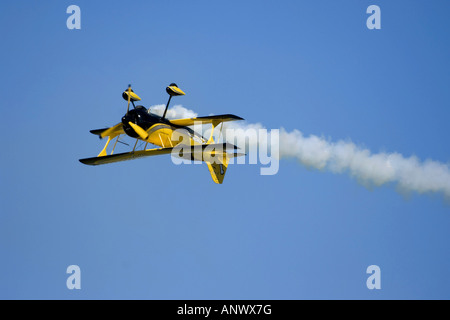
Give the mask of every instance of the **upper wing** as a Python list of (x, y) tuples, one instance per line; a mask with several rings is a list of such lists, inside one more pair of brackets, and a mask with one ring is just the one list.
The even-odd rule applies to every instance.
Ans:
[(191, 126), (195, 124), (193, 123), (210, 123), (215, 122), (217, 123), (229, 121), (244, 120), (244, 119), (235, 115), (230, 114), (226, 114), (224, 115), (220, 115), (210, 116), (191, 118), (170, 120), (170, 123), (181, 126)]
[(121, 134), (125, 133), (123, 129), (123, 124), (121, 123), (119, 123), (114, 126), (109, 128), (100, 129), (90, 130), (90, 132), (97, 135), (101, 138), (104, 138), (110, 135), (111, 139), (120, 134)]

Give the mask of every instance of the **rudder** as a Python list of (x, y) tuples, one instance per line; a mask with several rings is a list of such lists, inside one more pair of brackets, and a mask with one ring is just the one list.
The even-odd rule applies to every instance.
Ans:
[(228, 164), (228, 158), (225, 154), (224, 156), (220, 156), (216, 157), (216, 161), (215, 162), (211, 162), (205, 161), (207, 165), (210, 172), (212, 178), (214, 182), (218, 184), (222, 184), (227, 168)]

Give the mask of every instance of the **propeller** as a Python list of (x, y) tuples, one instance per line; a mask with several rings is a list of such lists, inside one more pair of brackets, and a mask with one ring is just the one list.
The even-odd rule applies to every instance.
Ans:
[(141, 139), (145, 140), (147, 139), (149, 135), (148, 134), (143, 128), (136, 124), (131, 121), (134, 121), (130, 118), (129, 113), (130, 103), (132, 103), (134, 108), (136, 108), (133, 101), (137, 101), (141, 100), (139, 96), (132, 91), (131, 86), (129, 83), (128, 87), (122, 94), (123, 99), (127, 101), (127, 111), (125, 115), (122, 119), (122, 123), (119, 125), (127, 124), (136, 132)]
[(128, 99), (127, 97), (128, 102), (127, 109), (127, 113), (125, 114), (128, 114), (129, 110), (130, 103), (131, 99), (131, 84), (128, 85), (127, 93)]
[[(122, 97), (127, 101), (127, 112), (122, 120), (124, 124), (128, 122), (128, 124), (136, 133), (141, 139), (145, 141), (148, 139), (149, 135), (142, 127), (137, 124), (133, 123), (127, 116), (129, 112), (130, 102), (134, 105), (134, 101), (142, 100), (135, 94), (131, 88), (129, 84), (127, 90), (122, 93)], [(162, 118), (164, 118), (166, 114), (172, 96), (176, 96), (185, 95), (185, 94), (175, 83), (171, 83), (167, 88), (166, 86), (166, 91), (170, 96), (168, 101), (164, 112)]]
[(139, 125), (135, 124), (131, 121), (127, 123), (134, 129), (134, 130), (144, 141), (148, 138), (149, 134), (141, 127)]

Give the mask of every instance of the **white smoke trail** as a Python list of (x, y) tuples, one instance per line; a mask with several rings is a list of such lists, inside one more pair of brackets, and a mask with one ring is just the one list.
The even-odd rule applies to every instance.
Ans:
[[(197, 117), (197, 113), (191, 110), (185, 108), (180, 105), (173, 105), (175, 106), (169, 108), (165, 116), (169, 119), (186, 118), (190, 118)], [(154, 105), (149, 108), (149, 112), (162, 116), (165, 108), (166, 107), (163, 103), (159, 105)]]
[(413, 156), (406, 158), (398, 153), (381, 153), (373, 154), (367, 149), (356, 146), (354, 143), (345, 141), (331, 142), (313, 135), (306, 137), (297, 129), (287, 133), (283, 128), (280, 133), (280, 158), (293, 157), (306, 166), (318, 169), (327, 169), (336, 173), (347, 172), (364, 184), (379, 186), (388, 183), (395, 183), (403, 191), (414, 191), (419, 193), (434, 192), (442, 192), (446, 197), (450, 197), (450, 170), (449, 166), (433, 160), (420, 161), (417, 157)]
[[(335, 142), (313, 135), (306, 136), (297, 129), (289, 132), (281, 127), (279, 145), (280, 159), (287, 158), (293, 158), (306, 167), (322, 170), (328, 170), (334, 173), (347, 173), (365, 185), (381, 186), (385, 184), (394, 183), (401, 191), (423, 193), (442, 193), (445, 197), (450, 199), (450, 165), (428, 159), (422, 162), (415, 156), (405, 157), (398, 153), (372, 153), (367, 149), (356, 145), (352, 142), (342, 140)], [(168, 110), (168, 118), (189, 118), (197, 116), (197, 113), (178, 105)], [(240, 122), (226, 123), (225, 128), (244, 129), (263, 129), (262, 124), (248, 124)], [(152, 112), (162, 114), (165, 106), (159, 105), (151, 108)]]

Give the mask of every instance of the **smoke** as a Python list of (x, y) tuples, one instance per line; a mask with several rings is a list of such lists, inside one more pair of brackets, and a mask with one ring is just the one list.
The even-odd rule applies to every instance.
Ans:
[[(374, 153), (364, 147), (358, 146), (352, 142), (340, 140), (336, 142), (314, 135), (305, 136), (302, 132), (296, 129), (289, 132), (282, 127), (279, 132), (279, 159), (285, 159), (292, 158), (308, 168), (337, 173), (347, 173), (365, 186), (381, 186), (387, 184), (395, 184), (399, 191), (406, 192), (429, 193), (440, 193), (450, 200), (450, 169), (449, 165), (429, 159), (422, 161), (415, 156), (406, 157), (396, 152), (388, 153), (384, 152)], [(187, 118), (196, 117), (197, 113), (178, 105), (167, 111), (168, 118)], [(222, 129), (241, 129), (245, 131), (249, 129), (265, 129), (261, 124), (248, 124), (241, 122), (227, 122)], [(151, 112), (162, 114), (165, 105), (153, 106)], [(248, 142), (244, 141), (245, 147), (238, 143), (239, 147), (248, 149)], [(263, 142), (272, 140), (268, 138)]]
[(294, 158), (307, 167), (324, 170), (328, 170), (335, 173), (342, 173), (346, 172), (365, 185), (372, 185), (379, 186), (389, 183), (396, 183), (399, 190), (408, 192), (413, 191), (420, 193), (435, 192), (442, 192), (446, 197), (450, 197), (450, 170), (449, 166), (433, 160), (420, 161), (415, 155), (407, 158), (398, 153), (379, 153), (373, 154), (367, 149), (359, 147), (352, 142), (342, 141), (334, 142), (312, 135), (305, 137), (300, 131), (296, 130), (289, 132), (281, 128), (280, 135), (280, 158)]
[[(169, 119), (186, 118), (190, 118), (197, 117), (197, 113), (191, 110), (185, 108), (180, 105), (176, 105), (174, 106), (169, 108), (165, 116)], [(162, 104), (158, 105), (154, 105), (149, 108), (149, 112), (162, 116), (165, 108), (166, 106)]]

